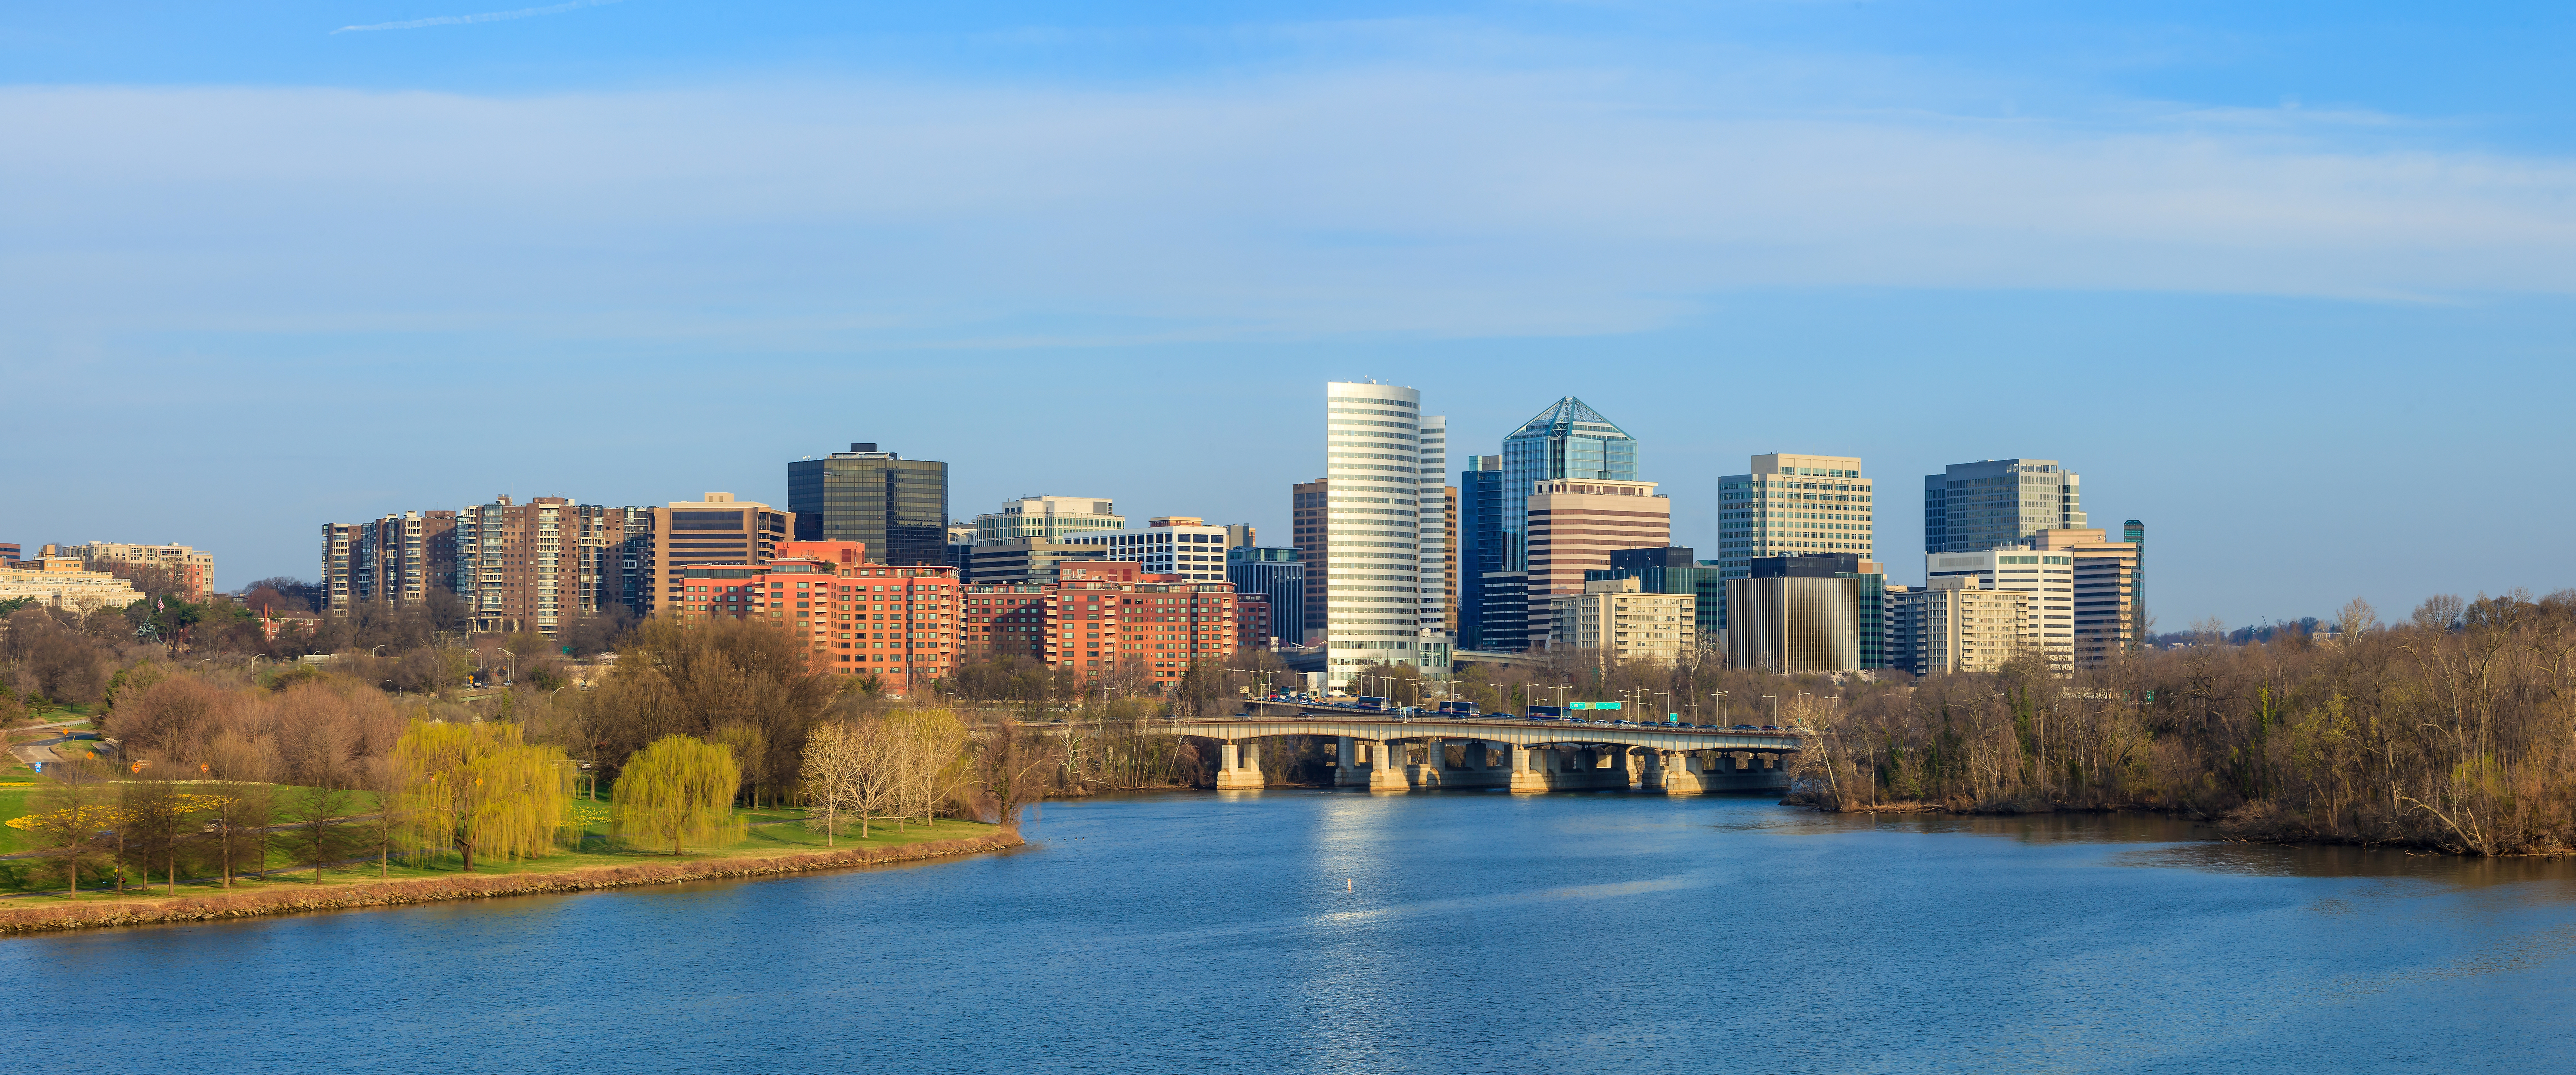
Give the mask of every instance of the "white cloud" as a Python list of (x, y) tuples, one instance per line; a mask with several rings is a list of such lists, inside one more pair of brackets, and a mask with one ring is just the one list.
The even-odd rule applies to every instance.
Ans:
[(1619, 331), (1663, 323), (1712, 290), (1768, 285), (2124, 289), (2400, 298), (2576, 290), (2576, 165), (2453, 151), (2337, 148), (2350, 117), (2253, 123), (2188, 115), (2108, 125), (1764, 106), (1697, 83), (1594, 75), (1380, 70), (1122, 92), (849, 82), (501, 98), (300, 89), (16, 89), (0, 91), (0, 275), (11, 317), (55, 325), (270, 330), (472, 328), (588, 336), (748, 334), (787, 344), (1382, 333), (1461, 335)]

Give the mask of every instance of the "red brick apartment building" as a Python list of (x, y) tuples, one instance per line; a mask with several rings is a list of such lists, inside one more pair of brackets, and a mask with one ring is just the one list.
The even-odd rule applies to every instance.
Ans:
[(831, 541), (778, 542), (769, 563), (683, 566), (677, 613), (682, 618), (766, 619), (809, 644), (815, 666), (843, 675), (875, 674), (896, 690), (923, 687), (954, 672), (961, 651), (956, 570), (948, 566), (892, 567), (867, 561), (863, 543)]
[(1144, 574), (1138, 564), (1114, 561), (1065, 563), (1056, 583), (1047, 585), (966, 585), (961, 598), (960, 619), (969, 651), (992, 655), (1017, 654), (1094, 678), (1124, 667), (1138, 668), (1154, 681), (1176, 681), (1197, 660), (1223, 660), (1237, 652), (1237, 598), (1229, 582), (1184, 582), (1176, 575)]

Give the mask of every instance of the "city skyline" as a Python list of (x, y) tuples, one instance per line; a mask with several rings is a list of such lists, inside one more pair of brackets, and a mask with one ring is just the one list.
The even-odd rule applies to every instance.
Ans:
[[(1269, 463), (1283, 479), (1275, 484), (1247, 477), (1235, 484), (1159, 487), (1143, 476), (1106, 469), (1088, 472), (1098, 477), (1023, 479), (977, 466), (955, 465), (951, 513), (972, 517), (964, 508), (1015, 501), (1033, 487), (1122, 490), (1105, 497), (1123, 504), (1173, 504), (1150, 514), (1178, 514), (1183, 507), (1201, 511), (1205, 518), (1247, 522), (1282, 538), (1269, 544), (1290, 544), (1283, 536), (1291, 533), (1285, 476), (1321, 467), (1323, 451), (1308, 415), (1306, 435), (1315, 438), (1311, 465), (1278, 457)], [(2180, 631), (2204, 616), (2217, 615), (2231, 625), (2326, 613), (2356, 592), (2371, 599), (2383, 609), (2400, 611), (2433, 592), (2386, 597), (2373, 593), (2374, 584), (2362, 583), (2338, 600), (2324, 586), (2341, 580), (2317, 579), (2315, 602), (2234, 614), (2213, 603), (2177, 610), (2175, 602), (2222, 589), (2204, 581), (2190, 561), (2191, 547), (2176, 547), (2175, 531), (2189, 532), (2207, 520), (2176, 512), (2124, 510), (2122, 488), (2128, 479), (2105, 479), (2115, 468), (2087, 463), (2082, 452), (2047, 445), (1989, 456), (1998, 460), (2027, 455), (2064, 460), (2068, 469), (2086, 471), (2094, 488), (2087, 507), (2099, 518), (2143, 517), (2160, 532), (2158, 585), (2153, 613), (2157, 632)], [(1889, 581), (1919, 584), (1923, 503), (1906, 475), (1936, 472), (1961, 461), (1961, 455), (1917, 451), (1900, 454), (1893, 463), (1868, 462), (1870, 476), (1897, 474), (1895, 487), (1881, 485), (1874, 526), (1878, 555), (1889, 565)], [(1724, 454), (1660, 448), (1660, 429), (1649, 428), (1636, 436), (1658, 459), (1673, 451), (1671, 465), (1683, 480), (1664, 482), (1662, 491), (1674, 499), (1673, 544), (1697, 546), (1708, 559), (1720, 548), (1716, 521), (1717, 475), (1728, 468)], [(279, 574), (319, 581), (312, 534), (320, 519), (282, 520), (294, 535), (279, 535), (276, 528), (248, 528), (249, 543), (217, 546), (212, 539), (186, 541), (219, 554), (218, 589), (235, 590), (251, 579)], [(1468, 448), (1499, 440), (1528, 417), (1522, 400), (1587, 393), (1552, 391), (1504, 394), (1502, 402), (1488, 403), (1473, 423), (1451, 415), (1452, 469), (1464, 463)], [(651, 506), (696, 496), (674, 483), (665, 491), (627, 498), (590, 494), (588, 488), (639, 484), (631, 474), (622, 481), (572, 482), (567, 493), (518, 487), (515, 496), (523, 503), (536, 496), (566, 495), (583, 504)], [(733, 480), (712, 469), (691, 470), (722, 487), (735, 486), (741, 499), (780, 504), (786, 499), (783, 460), (773, 457)], [(361, 522), (389, 514), (490, 501), (492, 494), (447, 501), (396, 493), (365, 502), (377, 507), (330, 515), (330, 521)], [(166, 523), (146, 521), (122, 528), (86, 523), (88, 530), (113, 531), (79, 536), (25, 532), (2, 535), (31, 549), (42, 543), (118, 539), (121, 534), (166, 528)], [(928, 430), (905, 437), (915, 454), (938, 458), (951, 442)], [(2519, 584), (2544, 593), (2555, 584), (2514, 579), (2484, 587), (2492, 593)], [(817, 434), (799, 430), (781, 434), (781, 440), (811, 441)], [(1434, 382), (1424, 393), (1449, 398), (1446, 383)], [(1199, 504), (1237, 504), (1240, 510), (1198, 509)], [(450, 480), (454, 488), (477, 488), (473, 479)], [(1149, 510), (1128, 509), (1134, 527)], [(1296, 384), (1311, 395), (1315, 382), (1306, 379)], [(1001, 488), (1017, 491), (1009, 496), (986, 495)], [(618, 469), (602, 463), (603, 475)], [(1741, 453), (1731, 467), (1741, 470)], [(2478, 587), (2454, 587), (2465, 594)]]

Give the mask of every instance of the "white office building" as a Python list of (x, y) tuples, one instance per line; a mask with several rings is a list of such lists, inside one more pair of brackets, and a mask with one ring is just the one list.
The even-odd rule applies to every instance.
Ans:
[(1445, 530), (1445, 443), (1425, 444), (1426, 426), (1435, 441), (1445, 441), (1442, 418), (1423, 418), (1418, 389), (1368, 382), (1330, 382), (1327, 387), (1325, 562), (1308, 565), (1308, 585), (1323, 587), (1323, 631), (1328, 682), (1344, 686), (1357, 666), (1373, 662), (1410, 665), (1446, 673), (1446, 635), (1425, 629), (1442, 615), (1443, 586), (1424, 587), (1426, 571), (1438, 582)]
[(2075, 558), (2071, 552), (2007, 548), (1974, 552), (1926, 553), (1927, 586), (1938, 587), (1942, 579), (1962, 579), (1976, 589), (2025, 592), (2024, 627), (2027, 648), (2044, 654), (2054, 673), (2072, 675), (2075, 661)]
[[(1448, 649), (1448, 537), (1450, 524), (1446, 499), (1447, 477), (1445, 416), (1422, 417), (1418, 429), (1417, 504), (1420, 510), (1418, 531), (1419, 593), (1419, 619), (1418, 648), (1428, 654), (1445, 655)], [(1447, 662), (1435, 656), (1436, 671), (1447, 672)]]
[(1107, 548), (1105, 560), (1138, 562), (1147, 573), (1179, 575), (1188, 582), (1225, 582), (1228, 527), (1209, 525), (1197, 517), (1165, 516), (1151, 518), (1145, 530), (1103, 534), (1084, 534), (1063, 539), (1066, 544)]

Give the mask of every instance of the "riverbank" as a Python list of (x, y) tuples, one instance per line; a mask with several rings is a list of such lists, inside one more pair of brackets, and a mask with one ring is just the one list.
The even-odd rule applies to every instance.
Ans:
[(316, 885), (274, 884), (251, 890), (159, 898), (129, 898), (0, 908), (0, 937), (83, 929), (223, 920), (317, 911), (404, 906), (432, 902), (588, 891), (711, 880), (756, 878), (855, 867), (883, 865), (1004, 850), (1024, 844), (1016, 829), (997, 829), (978, 836), (839, 850), (682, 856), (666, 861), (635, 861), (552, 870), (345, 881)]
[(1963, 798), (1946, 801), (1908, 800), (1878, 803), (1829, 803), (1811, 794), (1797, 793), (1782, 799), (1780, 805), (1802, 807), (1825, 813), (1909, 815), (1916, 814), (1999, 817), (2046, 815), (2143, 815), (2186, 820), (2207, 826), (2218, 840), (2290, 847), (2341, 847), (2382, 848), (2474, 858), (2576, 858), (2576, 847), (2548, 844), (2505, 850), (2484, 849), (2461, 840), (2436, 838), (2368, 838), (2352, 833), (2323, 831), (2287, 817), (2267, 803), (2249, 803), (2217, 816), (2163, 803), (2069, 805), (2035, 800), (1981, 803)]

